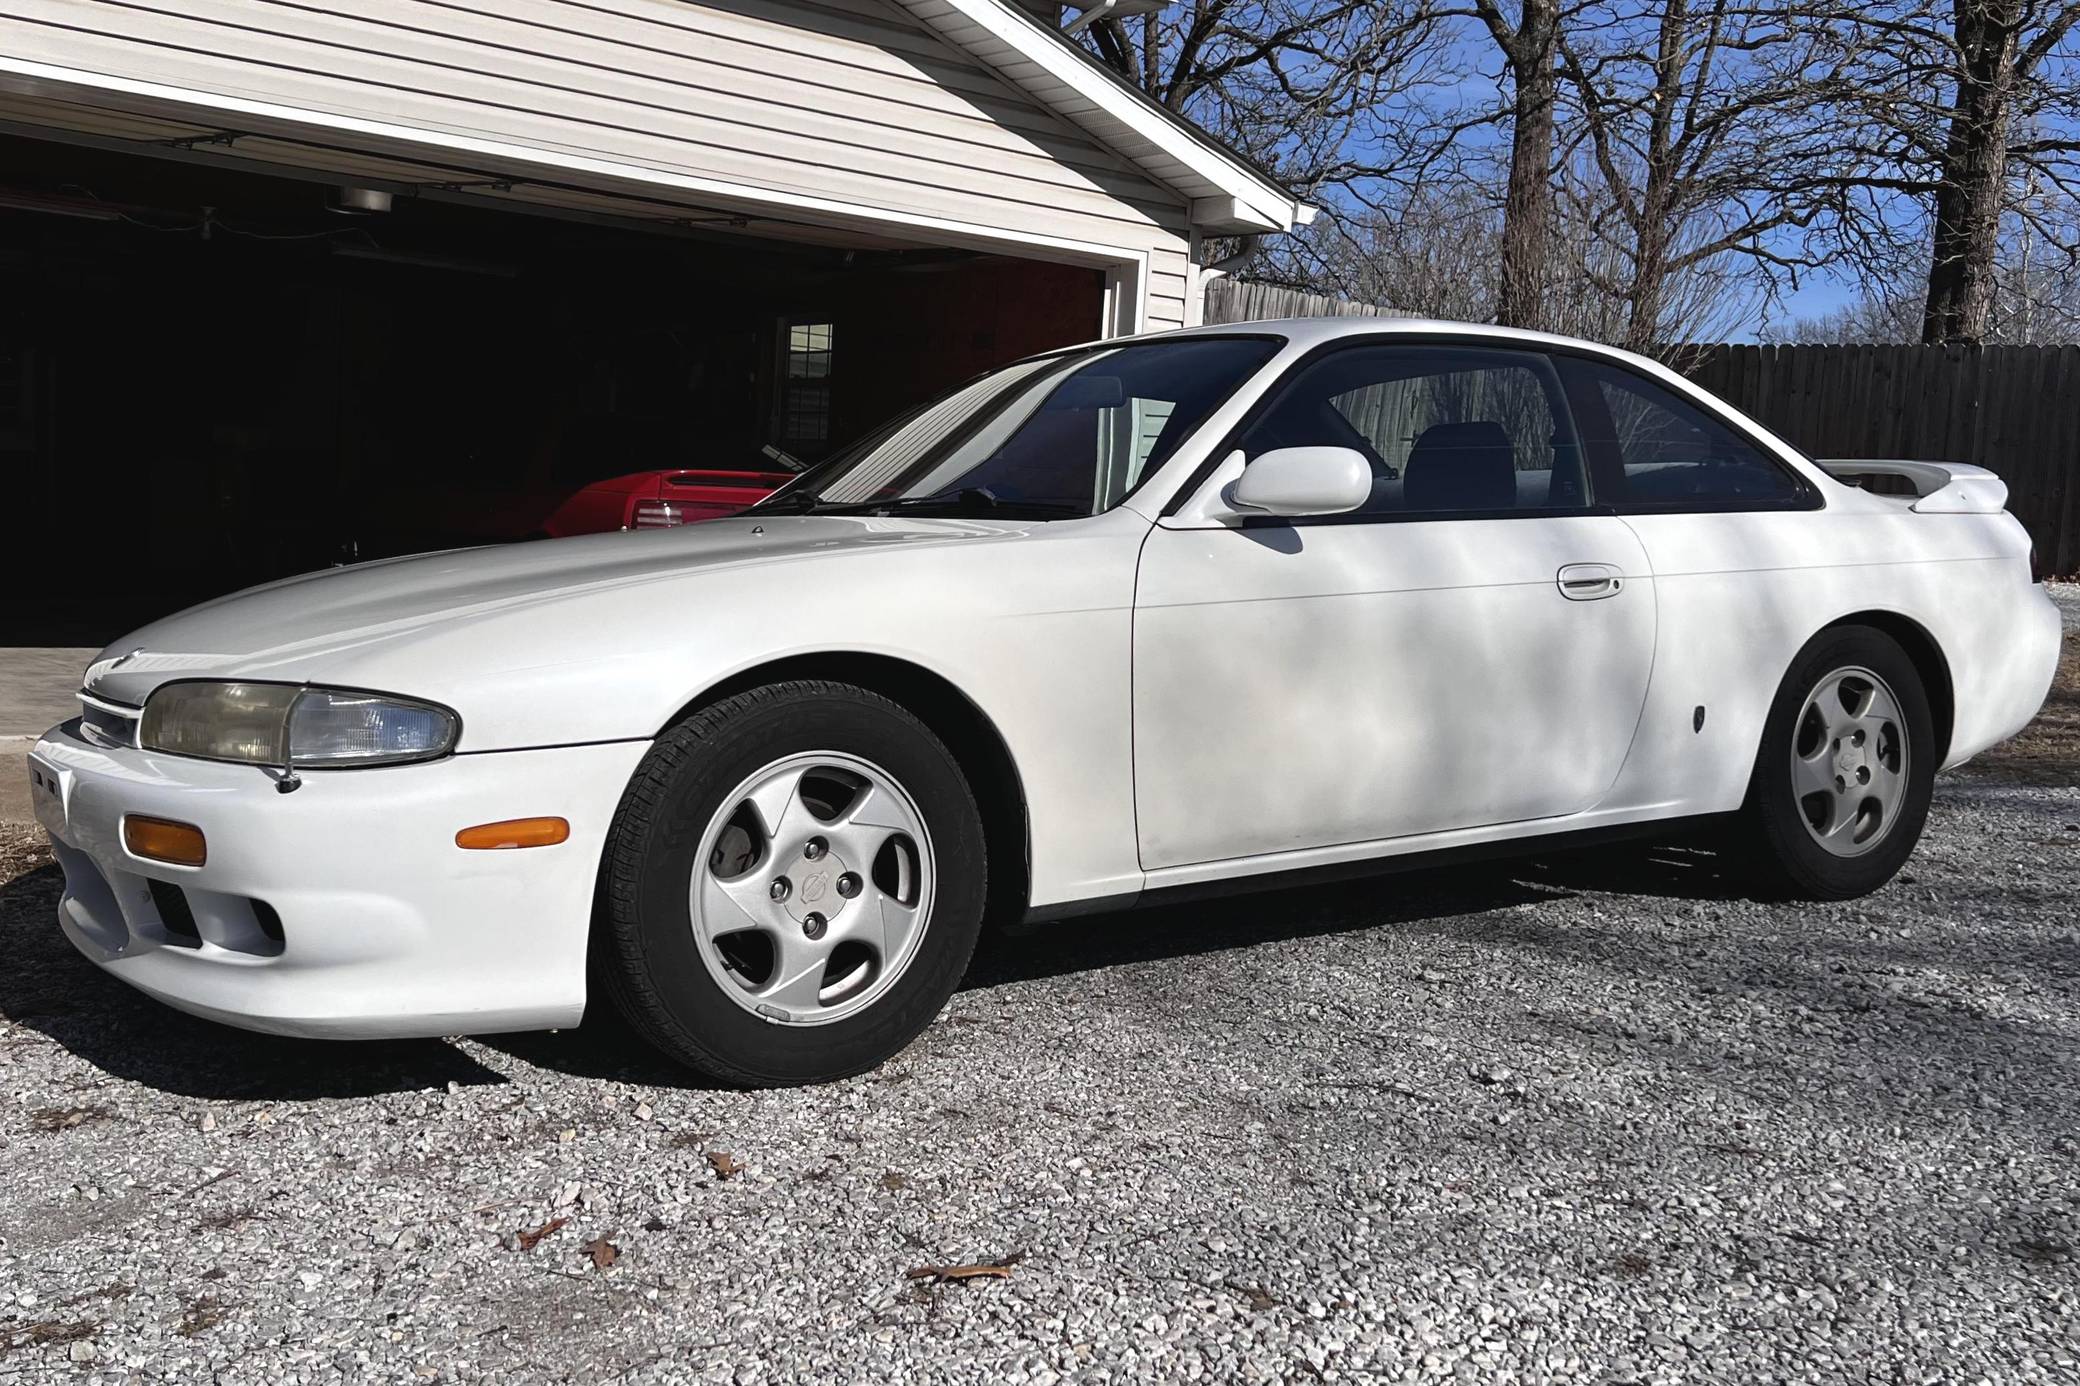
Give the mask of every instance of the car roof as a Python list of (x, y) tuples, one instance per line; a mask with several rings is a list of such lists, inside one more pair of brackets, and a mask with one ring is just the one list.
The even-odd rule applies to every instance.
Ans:
[(1141, 341), (1194, 337), (1274, 334), (1304, 348), (1348, 338), (1402, 335), (1419, 336), (1465, 336), (1537, 347), (1563, 347), (1616, 357), (1633, 357), (1631, 353), (1596, 342), (1554, 334), (1460, 321), (1400, 316), (1342, 316), (1293, 318), (1217, 324), (1145, 334), (1128, 340)]

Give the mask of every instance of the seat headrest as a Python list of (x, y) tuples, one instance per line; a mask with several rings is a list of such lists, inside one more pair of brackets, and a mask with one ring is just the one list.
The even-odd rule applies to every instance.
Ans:
[(1404, 471), (1404, 506), (1411, 510), (1481, 510), (1514, 508), (1518, 497), (1514, 448), (1503, 425), (1490, 421), (1436, 424), (1424, 430), (1414, 443)]

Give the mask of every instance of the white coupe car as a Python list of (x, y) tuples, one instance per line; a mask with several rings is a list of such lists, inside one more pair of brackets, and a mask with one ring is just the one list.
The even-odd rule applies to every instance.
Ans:
[(1917, 842), (1936, 773), (2024, 727), (2048, 692), (2061, 629), (1999, 480), (1975, 468), (1918, 463), (1815, 463), (1662, 367), (1600, 346), (1496, 329), (1407, 320), (1264, 323), (1095, 344), (1011, 364), (888, 426), (743, 515), (674, 530), (592, 536), (369, 563), (270, 584), (156, 622), (114, 645), (86, 671), (82, 716), (49, 732), (30, 757), (36, 800), (65, 872), (61, 927), (94, 962), (171, 1005), (254, 1030), (325, 1036), (435, 1035), (571, 1025), (588, 1007), (588, 976), (659, 1047), (709, 1076), (753, 1085), (821, 1081), (868, 1068), (913, 1040), (956, 988), (985, 918), (1049, 917), (1501, 848), (1533, 849), (1716, 814), (1772, 889), (1843, 898), (1887, 882)]

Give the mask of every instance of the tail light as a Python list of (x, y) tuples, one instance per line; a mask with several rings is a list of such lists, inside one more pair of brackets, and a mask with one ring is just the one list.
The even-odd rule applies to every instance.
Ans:
[(652, 529), (673, 527), (685, 524), (686, 518), (681, 508), (668, 501), (653, 499), (639, 501), (634, 509), (630, 529)]

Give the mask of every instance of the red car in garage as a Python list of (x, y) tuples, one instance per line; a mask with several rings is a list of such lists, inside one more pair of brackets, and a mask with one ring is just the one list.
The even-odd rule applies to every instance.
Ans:
[(564, 499), (541, 523), (540, 532), (551, 537), (629, 529), (662, 528), (737, 513), (770, 494), (795, 476), (793, 472), (693, 469), (636, 472), (595, 482)]
[[(523, 456), (464, 432), (427, 445), (427, 454), (443, 458), (452, 475), (418, 491), (411, 506), (372, 506), (350, 534), (356, 556), (365, 557), (535, 538), (669, 527), (737, 513), (769, 495), (798, 474), (749, 444), (691, 439), (676, 421), (581, 418), (545, 432)], [(656, 465), (676, 457), (721, 462), (726, 465)]]

